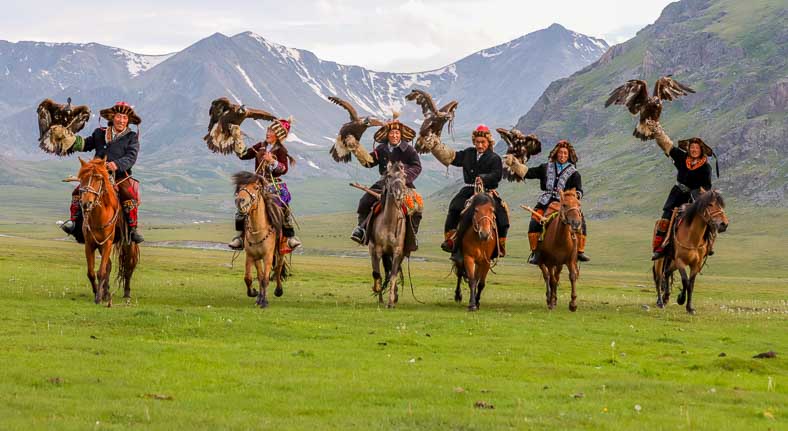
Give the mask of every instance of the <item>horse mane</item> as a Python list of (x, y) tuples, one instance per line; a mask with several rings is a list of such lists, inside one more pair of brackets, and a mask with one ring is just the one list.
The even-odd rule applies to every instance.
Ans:
[(485, 193), (477, 193), (472, 198), (470, 203), (462, 213), (456, 236), (458, 242), (461, 241), (462, 236), (473, 223), (474, 213), (473, 209), (481, 205), (488, 203), (494, 203), (491, 197)]
[(233, 183), (236, 187), (235, 191), (238, 192), (242, 187), (259, 181), (258, 175), (254, 173), (246, 171), (239, 171), (232, 176)]
[(683, 210), (680, 215), (687, 223), (691, 223), (696, 216), (703, 213), (713, 202), (717, 201), (721, 208), (725, 208), (725, 204), (721, 194), (716, 190), (711, 190), (702, 194), (690, 205)]

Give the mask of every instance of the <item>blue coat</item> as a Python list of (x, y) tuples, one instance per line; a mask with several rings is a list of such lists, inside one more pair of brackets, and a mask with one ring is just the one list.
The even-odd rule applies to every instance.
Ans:
[(129, 130), (121, 136), (116, 138), (108, 144), (106, 141), (106, 128), (101, 127), (94, 130), (91, 136), (83, 139), (81, 147), (79, 138), (71, 151), (95, 151), (95, 157), (99, 158), (106, 157), (108, 162), (113, 162), (117, 165), (118, 169), (115, 174), (115, 179), (122, 179), (132, 174), (132, 168), (136, 161), (139, 150), (139, 140), (136, 132)]

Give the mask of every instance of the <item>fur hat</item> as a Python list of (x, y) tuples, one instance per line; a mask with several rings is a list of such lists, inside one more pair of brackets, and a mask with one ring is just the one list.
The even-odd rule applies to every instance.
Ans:
[(404, 141), (409, 142), (413, 140), (416, 134), (414, 130), (398, 120), (399, 113), (394, 111), (392, 120), (388, 121), (385, 125), (379, 128), (374, 135), (374, 141), (380, 143), (388, 143), (388, 134), (390, 130), (400, 130), (401, 134), (401, 139)]
[(710, 156), (714, 156), (714, 152), (712, 148), (706, 144), (703, 140), (697, 137), (693, 137), (685, 140), (678, 140), (678, 147), (686, 152), (689, 152), (689, 146), (694, 143), (698, 144), (701, 148), (702, 154), (708, 157)]
[(284, 143), (285, 140), (289, 134), (293, 120), (292, 115), (286, 119), (278, 119), (273, 121), (269, 128), (273, 131), (280, 143)]
[(139, 125), (141, 123), (141, 119), (135, 112), (131, 105), (123, 101), (115, 102), (115, 105), (109, 108), (103, 109), (100, 112), (100, 116), (104, 118), (109, 122), (112, 122), (115, 114), (118, 113), (127, 115), (129, 124)]
[(491, 147), (495, 145), (495, 141), (489, 127), (481, 123), (472, 133), (472, 140), (478, 137), (483, 137), (487, 139)]
[(557, 159), (557, 153), (560, 148), (566, 148), (569, 153), (569, 157), (568, 161), (576, 165), (578, 160), (576, 153), (571, 143), (565, 140), (560, 140), (551, 151), (549, 155), (549, 160), (554, 163)]

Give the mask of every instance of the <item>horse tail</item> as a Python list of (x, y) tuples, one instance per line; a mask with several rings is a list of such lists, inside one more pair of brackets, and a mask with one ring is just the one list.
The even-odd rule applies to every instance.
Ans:
[(124, 294), (129, 291), (131, 278), (135, 268), (138, 263), (140, 252), (138, 244), (131, 241), (129, 236), (127, 223), (125, 217), (121, 216), (117, 222), (116, 232), (116, 236), (120, 240), (113, 243), (113, 252), (118, 263), (118, 270), (116, 274), (116, 280), (120, 287), (122, 286), (124, 290)]
[(274, 257), (272, 264), (273, 271), (270, 272), (269, 276), (269, 280), (275, 281), (276, 277), (276, 272), (280, 264), (282, 268), (278, 271), (281, 271), (280, 276), (282, 281), (286, 280), (291, 274), (290, 264), (285, 257), (277, 252)]

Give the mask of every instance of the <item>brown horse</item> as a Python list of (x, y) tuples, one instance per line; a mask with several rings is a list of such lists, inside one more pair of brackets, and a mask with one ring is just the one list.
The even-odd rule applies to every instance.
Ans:
[[(127, 223), (122, 215), (116, 191), (106, 168), (106, 158), (96, 158), (88, 162), (79, 158), (81, 165), (78, 175), (80, 183), (80, 201), (84, 219), (82, 229), (85, 242), (85, 253), (88, 271), (87, 275), (93, 290), (95, 303), (97, 304), (106, 299), (108, 308), (113, 304), (109, 287), (109, 279), (111, 271), (111, 254), (113, 247), (119, 261), (118, 282), (122, 284), (124, 289), (124, 298), (130, 298), (130, 281), (139, 258), (139, 246), (127, 238)], [(97, 249), (101, 256), (97, 281), (95, 269), (95, 253)]]
[[(235, 197), (235, 204), (240, 214), (244, 215), (246, 219), (244, 232), (245, 270), (244, 280), (246, 285), (248, 297), (257, 297), (256, 303), (261, 309), (268, 306), (267, 292), (272, 270), (276, 283), (275, 296), (280, 297), (283, 293), (282, 280), (286, 275), (286, 262), (279, 250), (279, 245), (281, 241), (281, 231), (283, 220), (283, 212), (275, 203), (275, 197), (265, 191), (265, 181), (264, 177), (248, 172), (242, 171), (233, 175), (233, 181), (236, 186)], [(259, 290), (252, 288), (252, 266), (256, 268)]]
[(564, 265), (568, 267), (571, 286), (571, 300), (569, 304), (569, 310), (573, 312), (577, 310), (576, 297), (576, 282), (579, 276), (579, 266), (577, 260), (578, 236), (581, 232), (582, 226), (582, 214), (581, 205), (575, 190), (571, 189), (566, 191), (561, 191), (559, 197), (560, 208), (555, 217), (551, 218), (547, 222), (543, 239), (539, 244), (540, 259), (539, 264), (546, 286), (546, 300), (548, 308), (552, 310), (556, 305), (560, 274)]
[[(718, 190), (705, 191), (701, 190), (701, 194), (694, 203), (685, 205), (680, 209), (672, 230), (672, 250), (668, 252), (666, 256), (655, 261), (652, 267), (652, 271), (657, 293), (657, 306), (663, 308), (669, 301), (670, 289), (674, 271), (678, 270), (682, 280), (682, 290), (677, 299), (678, 304), (682, 305), (686, 301), (686, 311), (691, 314), (695, 314), (695, 310), (692, 306), (692, 297), (694, 290), (695, 278), (702, 268), (709, 251), (711, 243), (718, 232), (726, 232), (729, 222), (724, 210), (726, 204)], [(687, 266), (690, 270), (689, 276), (686, 270)]]
[[(382, 292), (386, 286), (389, 290), (387, 308), (394, 308), (398, 301), (398, 288), (397, 284), (401, 270), (401, 264), (406, 254), (406, 231), (409, 227), (406, 216), (403, 211), (405, 197), (408, 192), (406, 176), (402, 163), (397, 162), (389, 165), (384, 178), (384, 187), (381, 194), (381, 205), (380, 212), (370, 224), (369, 233), (369, 251), (373, 272), (373, 292), (378, 294), (379, 303), (383, 302)], [(381, 277), (380, 266), (382, 260), (386, 277)]]
[(480, 192), (477, 187), (477, 193), (472, 197), (463, 214), (458, 228), (459, 248), (462, 255), (462, 260), (455, 260), (454, 267), (457, 277), (457, 283), (455, 291), (455, 302), (462, 302), (461, 283), (464, 277), (467, 281), (470, 291), (468, 310), (475, 311), (479, 308), (481, 294), (485, 286), (486, 280), (498, 243), (498, 234), (496, 228), (495, 203), (492, 197), (486, 193)]

